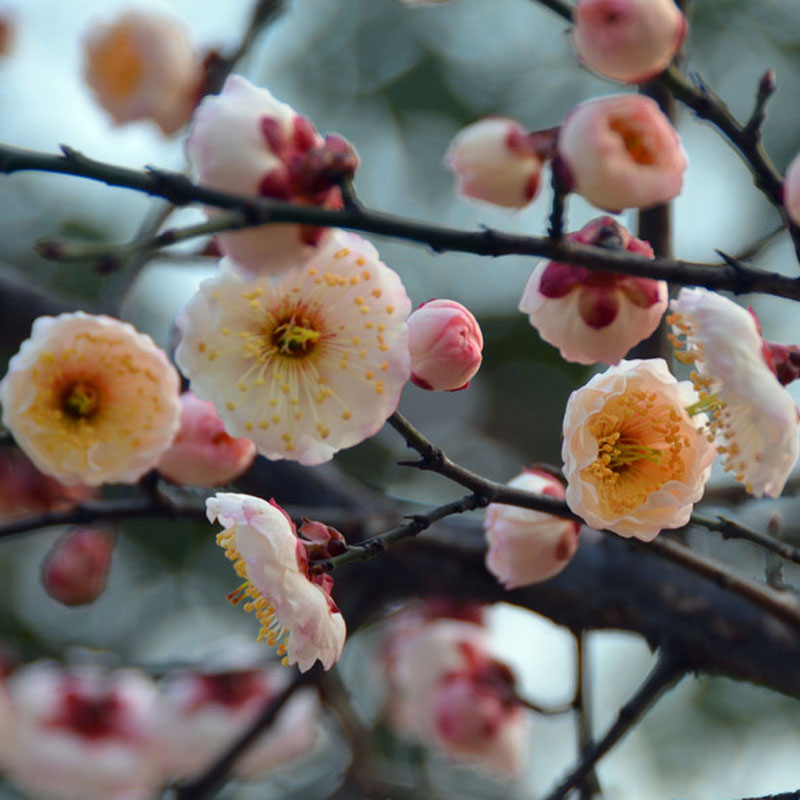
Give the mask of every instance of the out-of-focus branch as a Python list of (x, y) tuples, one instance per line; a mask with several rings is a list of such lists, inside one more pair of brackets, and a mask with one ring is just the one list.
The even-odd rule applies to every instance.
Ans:
[[(698, 285), (740, 293), (759, 292), (800, 300), (800, 281), (739, 263), (723, 266), (665, 258), (649, 259), (629, 252), (619, 252), (565, 240), (509, 234), (492, 230), (468, 231), (447, 228), (365, 209), (334, 211), (314, 206), (288, 204), (268, 199), (230, 194), (196, 185), (180, 173), (152, 169), (145, 171), (132, 170), (93, 160), (67, 147), (60, 156), (0, 145), (0, 173), (11, 173), (23, 170), (47, 171), (84, 177), (162, 197), (177, 205), (200, 203), (235, 211), (227, 220), (217, 219), (218, 230), (271, 223), (292, 222), (317, 226), (338, 227), (413, 241), (427, 245), (437, 252), (454, 251), (492, 256), (527, 255), (580, 264), (589, 268), (661, 279), (680, 284)], [(209, 223), (204, 232), (212, 231)]]

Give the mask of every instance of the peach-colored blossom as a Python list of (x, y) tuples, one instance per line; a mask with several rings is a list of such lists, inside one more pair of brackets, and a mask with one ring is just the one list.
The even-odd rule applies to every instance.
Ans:
[(790, 218), (796, 225), (800, 225), (800, 154), (797, 154), (789, 165), (786, 172), (783, 189), (784, 194), (783, 198), (785, 208)]
[(468, 309), (456, 301), (441, 299), (436, 299), (424, 303), (410, 315), (408, 319), (412, 383), (424, 389), (433, 390), (456, 391), (466, 387), (479, 368), (482, 360), (483, 336), (477, 321)]
[[(162, 731), (165, 759), (173, 777), (183, 780), (197, 776), (249, 728), (267, 704), (279, 694), (290, 681), (290, 673), (276, 665), (266, 668), (242, 668), (211, 672), (181, 672), (167, 677), (161, 686), (165, 725)], [(252, 779), (312, 752), (319, 732), (318, 725), (322, 712), (315, 690), (307, 688), (297, 691), (280, 711), (275, 720), (233, 765), (232, 774), (238, 778)]]
[[(277, 100), (268, 90), (256, 87), (240, 76), (232, 75), (227, 80), (220, 95), (206, 97), (196, 110), (186, 147), (187, 156), (199, 183), (220, 190), (330, 208), (342, 208), (342, 198), (338, 182), (355, 171), (358, 159), (352, 147), (339, 136), (322, 137), (308, 119), (299, 115), (288, 105)], [(279, 273), (312, 254), (315, 248), (329, 237), (330, 229), (292, 224), (271, 224), (240, 231), (220, 234), (218, 238), (222, 251), (231, 258), (237, 268), (252, 274)], [(219, 213), (211, 208), (209, 214)]]
[(118, 125), (140, 119), (152, 119), (167, 136), (173, 134), (189, 122), (202, 78), (202, 64), (186, 29), (179, 21), (150, 12), (129, 10), (112, 22), (98, 25), (90, 31), (85, 40), (85, 79), (94, 92), (99, 103)]
[[(536, 328), (543, 340), (556, 347), (566, 360), (584, 364), (617, 363), (635, 345), (647, 337), (656, 329), (668, 305), (668, 287), (666, 282), (617, 273), (595, 270), (568, 263), (542, 261), (535, 268), (524, 290), (518, 309), (529, 316), (530, 324)], [(648, 243), (633, 236), (621, 225), (607, 216), (590, 221), (582, 230), (567, 236), (569, 240), (631, 252), (652, 258), (654, 252)]]
[(673, 0), (579, 0), (573, 11), (574, 24), (572, 38), (576, 52), (583, 63), (604, 76), (629, 83), (638, 83), (648, 80), (666, 69), (681, 46), (687, 30), (687, 21)]
[(542, 159), (530, 142), (524, 128), (515, 120), (498, 117), (489, 117), (471, 124), (460, 131), (450, 144), (445, 161), (459, 179), (458, 190), (461, 194), (503, 207), (520, 208), (528, 204), (536, 195), (539, 189)]
[(678, 359), (693, 366), (692, 378), (700, 397), (698, 407), (710, 413), (709, 430), (725, 460), (725, 468), (755, 496), (779, 496), (798, 455), (798, 411), (792, 399), (764, 358), (764, 344), (754, 316), (731, 300), (703, 288), (683, 288), (671, 305), (672, 338)]
[(484, 628), (473, 623), (441, 619), (426, 622), (406, 636), (402, 648), (395, 648), (394, 657), (389, 663), (390, 722), (403, 735), (435, 749), (451, 759), (469, 762), (506, 780), (518, 777), (522, 769), (529, 739), (528, 720), (515, 698), (513, 673), (506, 665), (491, 656)]
[(181, 394), (181, 424), (178, 434), (172, 444), (162, 456), (157, 470), (171, 482), (181, 485), (189, 484), (206, 487), (218, 486), (233, 480), (250, 467), (256, 455), (255, 445), (248, 439), (243, 437), (234, 438), (226, 433), (224, 425), (213, 403), (199, 399), (191, 391)]
[(616, 212), (626, 208), (649, 207), (669, 200), (680, 194), (687, 158), (676, 132), (667, 118), (652, 99), (641, 95), (629, 94), (589, 100), (572, 109), (563, 122), (559, 136), (554, 166), (566, 188), (579, 194), (600, 208)]
[[(486, 557), (486, 567), (509, 589), (545, 581), (562, 571), (577, 550), (579, 526), (573, 521), (542, 512), (492, 502), (488, 507), (484, 524), (488, 546)], [(561, 482), (548, 473), (527, 469), (509, 482), (508, 486), (564, 500), (565, 490)]]
[(180, 414), (178, 373), (148, 335), (137, 332), (131, 325), (109, 317), (76, 312), (53, 317), (39, 317), (34, 323), (30, 338), (21, 345), (0, 385), (3, 420), (19, 445), (41, 471), (64, 483), (94, 485), (113, 482), (135, 482), (156, 464), (178, 429)]
[(175, 357), (196, 395), (214, 402), (230, 435), (249, 437), (263, 455), (271, 459), (293, 459), (309, 465), (329, 460), (337, 450), (353, 445), (374, 434), (397, 407), (402, 388), (410, 376), (407, 324), (410, 303), (398, 276), (381, 262), (374, 248), (358, 236), (336, 230), (309, 261), (291, 271), (275, 284), (267, 276), (250, 283), (224, 267), (215, 278), (205, 281), (180, 314), (178, 323), (183, 335)]
[(258, 639), (277, 647), (278, 654), (284, 656), (284, 664), (297, 664), (302, 673), (307, 671), (318, 659), (327, 670), (339, 659), (344, 645), (346, 630), (344, 619), (331, 598), (333, 580), (328, 573), (309, 574), (306, 544), (299, 538), (293, 522), (277, 504), (243, 494), (220, 493), (206, 502), (209, 521), (217, 521), (225, 528), (216, 539), (234, 565), (237, 575), (245, 581), (229, 598), (236, 604), (246, 597), (251, 599), (244, 604), (245, 611), (254, 611), (261, 625)]
[(88, 526), (69, 531), (56, 542), (46, 556), (42, 564), (41, 579), (46, 592), (54, 599), (67, 606), (81, 605), (94, 602), (104, 591), (110, 567), (115, 541), (114, 533), (106, 529)]
[(9, 779), (35, 797), (47, 800), (148, 800), (157, 794), (165, 779), (157, 744), (157, 736), (162, 722), (155, 685), (143, 674), (130, 669), (106, 674), (90, 667), (65, 669), (48, 662), (39, 662), (17, 669), (8, 680), (8, 689), (16, 717), (15, 733), (7, 766)]
[(663, 529), (680, 527), (688, 522), (693, 506), (702, 496), (717, 450), (698, 429), (702, 421), (691, 418), (686, 410), (698, 399), (689, 381), (678, 382), (670, 373), (663, 359), (624, 361), (595, 376), (584, 386), (572, 393), (568, 401), (564, 417), (562, 457), (568, 485), (566, 495), (567, 505), (592, 527), (611, 530), (623, 536), (650, 541)]

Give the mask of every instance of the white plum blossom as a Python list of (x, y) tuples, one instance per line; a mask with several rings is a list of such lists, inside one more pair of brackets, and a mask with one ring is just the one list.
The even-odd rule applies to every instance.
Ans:
[(277, 504), (244, 494), (219, 493), (206, 501), (208, 519), (221, 524), (224, 529), (217, 537), (218, 544), (223, 547), (227, 558), (233, 562), (236, 573), (245, 582), (228, 597), (236, 604), (246, 597), (250, 598), (244, 605), (245, 611), (254, 611), (261, 625), (258, 638), (277, 648), (286, 665), (296, 664), (305, 673), (318, 659), (327, 670), (339, 659), (344, 645), (346, 630), (344, 619), (331, 598), (333, 580), (329, 574), (309, 574), (306, 546), (299, 537), (291, 520)]
[(311, 466), (328, 460), (341, 448), (352, 446), (377, 432), (398, 405), (400, 394), (410, 375), (407, 318), (411, 305), (399, 277), (379, 260), (376, 250), (360, 237), (338, 231), (332, 234), (309, 261), (287, 273), (278, 284), (265, 277), (251, 283), (224, 267), (216, 277), (203, 282), (177, 319), (182, 336), (175, 360), (189, 378), (195, 395), (214, 402), (229, 434), (251, 438), (260, 453), (271, 459), (292, 459)]
[(764, 345), (755, 318), (740, 306), (719, 294), (702, 288), (683, 288), (671, 305), (672, 338), (678, 359), (693, 366), (692, 378), (700, 398), (698, 406), (710, 414), (709, 430), (725, 460), (726, 468), (755, 496), (779, 496), (798, 455), (798, 412), (794, 402), (764, 358)]

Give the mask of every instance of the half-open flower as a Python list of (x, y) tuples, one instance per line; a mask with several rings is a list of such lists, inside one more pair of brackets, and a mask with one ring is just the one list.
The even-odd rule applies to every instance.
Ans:
[[(216, 538), (244, 583), (228, 596), (235, 604), (246, 598), (250, 598), (244, 605), (245, 611), (254, 611), (261, 624), (258, 639), (277, 647), (277, 651), (288, 665), (297, 663), (300, 670), (305, 673), (318, 659), (327, 670), (339, 659), (345, 641), (346, 629), (343, 617), (331, 598), (333, 580), (329, 573), (310, 573), (306, 546), (313, 543), (299, 538), (293, 522), (278, 505), (246, 494), (219, 493), (206, 501), (209, 521), (218, 521), (225, 528)], [(315, 538), (320, 526), (318, 522), (314, 527)]]
[(19, 352), (11, 359), (8, 372), (0, 384), (0, 401), (3, 407), (3, 420), (20, 446), (40, 470), (66, 484), (96, 485), (111, 482), (134, 482), (156, 464), (178, 430), (180, 413), (178, 373), (150, 337), (135, 330), (131, 325), (112, 318), (76, 312), (53, 317), (40, 317), (34, 322), (31, 337), (22, 344)]
[(787, 169), (784, 181), (783, 190), (783, 200), (785, 208), (790, 218), (796, 225), (800, 225), (800, 152), (792, 161)]
[[(635, 345), (647, 337), (656, 329), (668, 305), (668, 288), (666, 282), (617, 273), (595, 270), (563, 262), (540, 262), (534, 270), (525, 288), (519, 307), (546, 342), (557, 347), (566, 360), (584, 364), (617, 363)], [(621, 225), (607, 216), (590, 221), (581, 231), (567, 235), (569, 240), (635, 253), (651, 258), (654, 252), (648, 243), (633, 236)]]
[(615, 212), (628, 208), (649, 207), (674, 198), (681, 190), (687, 158), (676, 132), (667, 118), (652, 99), (640, 95), (628, 94), (589, 100), (572, 109), (563, 122), (559, 136), (554, 167), (566, 189), (576, 192), (600, 208)]
[(672, 338), (678, 359), (695, 367), (691, 375), (700, 397), (697, 408), (709, 412), (711, 437), (717, 441), (719, 453), (724, 454), (726, 467), (753, 495), (778, 497), (798, 456), (798, 413), (794, 402), (764, 358), (764, 344), (754, 316), (731, 300), (702, 288), (683, 288), (671, 305)]
[(663, 529), (680, 527), (688, 522), (693, 506), (702, 496), (717, 451), (698, 428), (704, 419), (693, 420), (686, 409), (698, 400), (689, 381), (677, 382), (662, 359), (624, 361), (593, 377), (586, 385), (571, 394), (564, 416), (562, 458), (568, 483), (566, 498), (569, 507), (592, 527), (611, 530), (623, 536), (650, 541)]
[(175, 357), (196, 395), (214, 402), (230, 434), (250, 438), (265, 457), (293, 459), (309, 465), (329, 460), (335, 452), (373, 435), (396, 409), (402, 388), (410, 376), (407, 319), (411, 305), (398, 276), (381, 262), (375, 249), (360, 237), (338, 231), (323, 244), (311, 260), (289, 272), (276, 285), (267, 276), (250, 283), (224, 267), (215, 278), (204, 281), (177, 320), (184, 336)]
[[(484, 523), (488, 545), (486, 560), (487, 569), (509, 589), (545, 581), (562, 571), (577, 550), (579, 527), (576, 522), (538, 511), (503, 504), (493, 503), (488, 506)], [(562, 499), (566, 496), (564, 486), (555, 477), (541, 470), (526, 470), (509, 482), (509, 486), (542, 495)]]

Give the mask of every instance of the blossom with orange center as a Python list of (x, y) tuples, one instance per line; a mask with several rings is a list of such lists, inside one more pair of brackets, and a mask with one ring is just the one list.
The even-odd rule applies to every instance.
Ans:
[(217, 277), (204, 281), (177, 320), (183, 335), (175, 360), (190, 379), (193, 393), (215, 403), (230, 435), (248, 437), (266, 458), (297, 460), (309, 466), (327, 461), (340, 449), (351, 446), (376, 433), (397, 407), (401, 391), (410, 374), (407, 320), (411, 305), (399, 277), (380, 261), (374, 247), (356, 235), (334, 231), (311, 259), (287, 273), (278, 284), (265, 277), (249, 283), (224, 265)]
[(169, 136), (189, 122), (203, 75), (201, 61), (186, 30), (178, 21), (149, 12), (128, 11), (109, 24), (99, 25), (90, 32), (85, 43), (85, 80), (94, 92), (99, 103), (111, 116), (116, 124), (142, 119), (151, 119)]
[(725, 457), (725, 468), (755, 496), (779, 496), (798, 455), (798, 412), (793, 400), (765, 359), (763, 342), (757, 322), (749, 312), (723, 296), (702, 288), (683, 288), (671, 305), (672, 314), (668, 318), (673, 330), (670, 337), (676, 349), (676, 358), (694, 367), (691, 377), (700, 396), (698, 407), (709, 413), (709, 435), (718, 441), (718, 449)]
[(112, 482), (134, 482), (155, 465), (176, 434), (180, 421), (179, 378), (173, 366), (149, 336), (137, 332), (131, 325), (112, 318), (78, 312), (36, 319), (30, 336), (10, 362), (8, 372), (0, 384), (0, 401), (3, 407), (3, 421), (27, 455), (41, 471), (68, 485), (81, 483), (92, 486)]
[(568, 401), (564, 417), (562, 454), (567, 485), (566, 504), (592, 527), (611, 530), (623, 536), (650, 541), (663, 529), (680, 527), (688, 522), (693, 504), (701, 498), (717, 450), (697, 428), (701, 422), (690, 417), (686, 409), (698, 399), (689, 381), (677, 382), (662, 359), (624, 361), (593, 377), (588, 384), (572, 393)]

